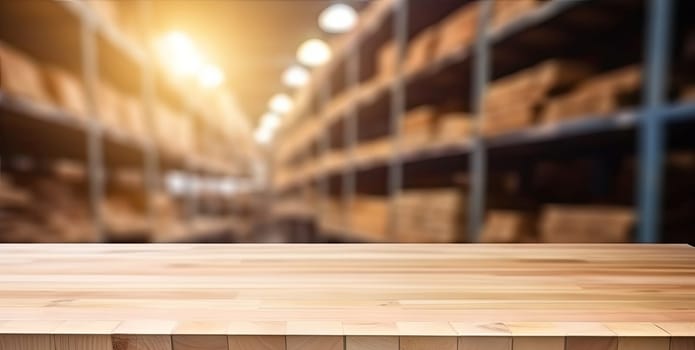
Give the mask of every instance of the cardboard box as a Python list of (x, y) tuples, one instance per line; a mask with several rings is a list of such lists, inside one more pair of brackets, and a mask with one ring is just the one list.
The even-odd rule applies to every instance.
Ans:
[(10, 95), (20, 97), (28, 98), (35, 101), (42, 102), (51, 101), (47, 93), (43, 76), (39, 67), (29, 56), (15, 49), (4, 43), (0, 42), (0, 89)]
[(631, 235), (635, 222), (634, 212), (632, 208), (612, 206), (590, 206), (548, 205), (543, 210), (540, 226), (541, 241), (551, 243), (623, 243), (631, 241)]
[(55, 66), (44, 67), (44, 73), (47, 89), (52, 99), (53, 103), (71, 113), (75, 116), (84, 119), (88, 118), (89, 114), (85, 90), (82, 81), (68, 71)]

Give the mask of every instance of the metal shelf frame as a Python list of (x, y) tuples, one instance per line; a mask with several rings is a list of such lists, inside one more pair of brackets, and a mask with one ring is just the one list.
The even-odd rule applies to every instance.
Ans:
[[(124, 55), (125, 59), (131, 61), (141, 74), (136, 93), (142, 103), (147, 130), (151, 135), (154, 128), (153, 116), (155, 112), (155, 103), (158, 94), (156, 84), (157, 74), (151, 53), (128, 39), (113, 25), (102, 20), (85, 2), (73, 1), (45, 0), (50, 4), (54, 4), (66, 10), (66, 15), (77, 21), (80, 27), (79, 50), (81, 77), (85, 85), (86, 101), (89, 118), (85, 121), (79, 120), (61, 109), (7, 96), (0, 92), (0, 104), (2, 108), (50, 123), (72, 127), (86, 136), (85, 150), (88, 179), (88, 204), (92, 213), (95, 236), (100, 243), (106, 241), (102, 218), (101, 207), (105, 194), (107, 166), (106, 145), (108, 141), (114, 143), (140, 154), (142, 161), (141, 167), (144, 175), (144, 190), (147, 202), (146, 215), (150, 223), (154, 222), (155, 215), (152, 195), (162, 188), (162, 172), (165, 162), (169, 168), (174, 164), (183, 170), (193, 171), (190, 160), (173, 160), (150, 140), (141, 141), (118, 130), (111, 129), (102, 123), (98, 117), (97, 99), (96, 92), (101, 79), (100, 75), (99, 40), (103, 40)], [(152, 17), (151, 1), (138, 0), (137, 11), (144, 25)], [(188, 203), (194, 216), (198, 214), (195, 199), (189, 198)], [(181, 96), (185, 104), (190, 105), (191, 99), (186, 96)], [(220, 175), (217, 170), (210, 169), (209, 174)], [(187, 115), (192, 118), (192, 114), (189, 109)]]
[[(493, 137), (483, 137), (478, 130), (483, 114), (483, 98), (491, 77), (493, 46), (528, 27), (538, 26), (570, 9), (592, 2), (587, 0), (553, 1), (541, 6), (537, 10), (498, 30), (491, 31), (490, 25), (494, 0), (482, 0), (479, 12), (478, 33), (474, 44), (457, 56), (471, 56), (474, 69), (470, 84), (472, 113), (476, 132), (470, 140), (452, 150), (445, 147), (432, 147), (415, 152), (402, 153), (400, 149), (400, 122), (406, 105), (404, 90), (407, 83), (401, 68), (407, 46), (407, 2), (416, 0), (400, 0), (393, 4), (394, 36), (399, 52), (396, 76), (391, 83), (390, 105), (391, 111), (389, 115), (391, 141), (394, 146), (391, 156), (377, 166), (389, 167), (387, 190), (390, 202), (390, 228), (397, 213), (396, 203), (403, 184), (403, 163), (455, 154), (468, 155), (471, 190), (469, 194), (469, 213), (467, 230), (470, 241), (477, 242), (481, 231), (485, 214), (485, 206), (488, 150), (595, 133), (633, 129), (637, 131), (638, 159), (640, 165), (637, 176), (635, 212), (638, 219), (638, 241), (645, 243), (661, 242), (663, 237), (660, 227), (661, 205), (663, 186), (663, 160), (665, 152), (666, 122), (695, 119), (695, 104), (667, 103), (666, 97), (672, 36), (674, 0), (645, 0), (645, 21), (643, 79), (643, 104), (633, 110), (621, 111), (607, 117), (586, 118), (565, 121), (550, 125), (540, 125)], [(375, 166), (355, 163), (355, 151), (359, 135), (354, 120), (359, 111), (352, 105), (343, 115), (347, 121), (344, 133), (348, 161), (340, 172), (343, 178), (344, 215), (348, 216), (356, 190), (356, 173)], [(359, 60), (359, 42), (349, 50), (346, 67), (347, 88), (356, 87), (358, 73), (350, 62)], [(290, 182), (288, 189), (313, 180), (309, 178)], [(329, 172), (321, 172), (312, 176), (324, 178), (337, 174)], [(423, 69), (424, 74), (431, 70)]]

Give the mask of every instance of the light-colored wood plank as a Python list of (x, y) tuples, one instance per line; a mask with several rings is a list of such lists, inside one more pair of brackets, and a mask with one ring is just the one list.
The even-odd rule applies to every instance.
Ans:
[(671, 338), (670, 349), (671, 350), (695, 350), (695, 337), (673, 337), (675, 338)]
[(458, 350), (512, 350), (512, 337), (498, 336), (463, 336), (458, 338)]
[(659, 322), (655, 325), (662, 329), (672, 336), (675, 337), (695, 337), (695, 322)]
[(429, 350), (433, 349), (444, 350), (457, 350), (457, 338), (448, 336), (429, 336), (425, 337), (419, 336), (402, 336), (400, 339), (400, 350)]
[(0, 334), (0, 350), (55, 350), (54, 340), (52, 335), (35, 335), (13, 334)]
[(618, 337), (607, 337), (603, 336), (597, 337), (579, 337), (571, 336), (566, 338), (565, 350), (618, 350)]
[(286, 338), (287, 350), (342, 350), (344, 347), (344, 337), (340, 336), (314, 336), (292, 335), (288, 335)]
[(227, 336), (219, 335), (174, 335), (172, 338), (173, 350), (228, 350)]
[(55, 350), (113, 350), (112, 340), (110, 335), (55, 335), (54, 338), (55, 346)]
[(513, 350), (565, 350), (565, 337), (550, 336), (546, 337), (540, 336), (521, 336), (513, 338)]
[(639, 336), (637, 337), (621, 337), (618, 342), (618, 350), (669, 350), (670, 344), (670, 339), (667, 337), (647, 337)]
[(618, 323), (606, 323), (605, 326), (615, 333), (617, 336), (624, 337), (668, 337), (670, 334), (661, 328), (657, 327), (655, 324), (646, 322), (622, 322)]
[(346, 350), (399, 350), (399, 338), (394, 336), (346, 336), (345, 343), (346, 341)]
[[(0, 334), (57, 334), (61, 333), (155, 335), (252, 335), (449, 336), (577, 336), (668, 337), (670, 333), (691, 336), (690, 324), (695, 323), (695, 281), (685, 278), (695, 270), (695, 248), (684, 245), (530, 245), (457, 245), (453, 244), (371, 245), (76, 245), (48, 244), (39, 246), (12, 244), (0, 246)], [(224, 325), (223, 314), (236, 320)], [(111, 322), (120, 322), (114, 330)]]
[(228, 342), (229, 350), (286, 350), (286, 343), (285, 336), (228, 336)]

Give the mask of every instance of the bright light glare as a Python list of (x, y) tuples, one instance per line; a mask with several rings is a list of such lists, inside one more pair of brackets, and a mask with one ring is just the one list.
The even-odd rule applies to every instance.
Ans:
[(319, 16), (319, 25), (325, 32), (332, 33), (344, 33), (350, 31), (357, 24), (357, 12), (349, 5), (337, 3), (339, 4), (334, 4), (325, 9)]
[(275, 94), (269, 102), (269, 106), (270, 110), (276, 113), (280, 114), (284, 114), (290, 112), (293, 107), (293, 102), (291, 98), (285, 94)]
[(190, 181), (186, 175), (180, 172), (173, 171), (167, 174), (165, 180), (167, 190), (172, 194), (177, 195), (181, 195), (185, 194), (190, 184)]
[(260, 127), (254, 132), (254, 137), (257, 143), (262, 144), (267, 144), (271, 141), (273, 137), (273, 133), (272, 130), (266, 128)]
[(284, 84), (290, 87), (300, 87), (306, 84), (309, 79), (309, 75), (308, 71), (304, 68), (298, 65), (293, 65), (284, 71), (283, 76), (283, 80)]
[(161, 42), (160, 47), (162, 58), (172, 72), (179, 76), (191, 76), (196, 74), (203, 66), (203, 60), (191, 39), (183, 33), (179, 32), (171, 32), (165, 36)]
[(280, 124), (281, 120), (280, 121), (280, 116), (274, 113), (270, 112), (265, 114), (261, 117), (261, 127), (266, 128), (274, 131)]
[(319, 39), (310, 39), (301, 44), (297, 52), (297, 59), (303, 64), (310, 67), (314, 67), (319, 66), (329, 61), (331, 57), (331, 49), (326, 43)]
[(202, 68), (198, 74), (198, 78), (199, 82), (203, 87), (208, 88), (214, 88), (220, 86), (224, 81), (224, 74), (221, 69), (213, 65), (207, 64)]

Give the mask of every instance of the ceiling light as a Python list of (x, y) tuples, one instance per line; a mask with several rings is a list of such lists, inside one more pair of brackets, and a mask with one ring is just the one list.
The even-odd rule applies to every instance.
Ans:
[(319, 17), (319, 25), (325, 32), (332, 33), (344, 33), (353, 29), (357, 22), (357, 12), (351, 7), (348, 5), (339, 3), (331, 5), (322, 12)]
[(280, 124), (281, 120), (279, 115), (275, 113), (270, 112), (265, 114), (261, 117), (261, 126), (273, 130), (277, 128)]
[(309, 72), (304, 68), (298, 65), (293, 65), (284, 71), (282, 79), (283, 79), (284, 84), (290, 87), (300, 87), (304, 85), (308, 82), (309, 78)]
[(276, 94), (270, 99), (269, 106), (270, 110), (276, 113), (281, 114), (285, 114), (289, 112), (293, 107), (293, 102), (291, 98), (285, 94)]
[(208, 64), (203, 67), (198, 73), (198, 78), (199, 82), (203, 87), (208, 88), (214, 88), (220, 86), (224, 81), (224, 74), (221, 69), (213, 65)]
[(254, 136), (255, 139), (257, 143), (262, 144), (267, 144), (272, 140), (273, 136), (273, 134), (271, 130), (261, 127), (255, 131)]
[(203, 67), (203, 60), (193, 43), (188, 36), (180, 32), (171, 32), (162, 39), (159, 49), (163, 60), (174, 74), (181, 76), (190, 76), (195, 74)]
[(326, 43), (319, 39), (310, 39), (302, 43), (297, 52), (297, 59), (303, 64), (310, 67), (315, 67), (324, 64), (330, 60), (331, 56), (331, 49)]

